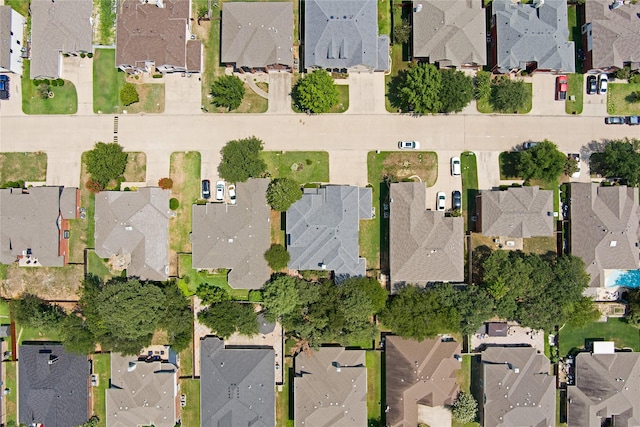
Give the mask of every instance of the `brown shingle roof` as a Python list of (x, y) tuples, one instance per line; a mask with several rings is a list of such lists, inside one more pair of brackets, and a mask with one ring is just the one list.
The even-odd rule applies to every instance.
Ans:
[(188, 72), (200, 72), (202, 65), (202, 44), (200, 40), (190, 40), (187, 42), (186, 61), (186, 67)]

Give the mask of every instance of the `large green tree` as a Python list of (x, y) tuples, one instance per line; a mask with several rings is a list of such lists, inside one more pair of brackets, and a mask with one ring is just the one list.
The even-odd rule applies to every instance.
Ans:
[(460, 71), (449, 69), (441, 69), (442, 81), (440, 93), (441, 107), (439, 111), (443, 113), (460, 112), (467, 106), (474, 96), (474, 87), (472, 78)]
[(552, 182), (564, 173), (565, 167), (568, 160), (566, 155), (558, 150), (556, 144), (547, 140), (545, 140), (526, 150), (519, 153), (518, 159), (516, 167), (519, 174), (523, 179), (528, 180), (534, 179)]
[(222, 158), (218, 167), (218, 171), (221, 178), (229, 182), (244, 182), (251, 178), (259, 177), (266, 169), (266, 164), (260, 155), (263, 149), (263, 142), (254, 136), (238, 140), (230, 140), (221, 150)]
[(268, 250), (264, 254), (265, 258), (268, 263), (270, 268), (275, 271), (278, 271), (286, 268), (290, 259), (290, 255), (284, 246), (279, 244), (272, 244)]
[(521, 112), (527, 108), (531, 101), (531, 94), (526, 83), (522, 80), (513, 80), (506, 78), (502, 78), (495, 83), (492, 87), (490, 102), (494, 109), (499, 112), (508, 113)]
[(638, 186), (640, 183), (640, 140), (627, 138), (619, 140), (612, 140), (606, 143), (604, 150), (601, 154), (592, 156), (594, 159), (592, 166), (593, 171), (607, 178), (621, 178), (628, 184), (632, 186)]
[(263, 306), (265, 309), (265, 316), (269, 321), (274, 321), (283, 316), (291, 314), (300, 305), (300, 299), (297, 287), (297, 283), (299, 279), (286, 275), (279, 275), (263, 286)]
[(212, 95), (212, 103), (217, 106), (226, 108), (230, 111), (237, 109), (240, 105), (245, 94), (244, 84), (238, 77), (231, 75), (224, 75), (215, 80), (211, 86), (210, 94)]
[(34, 294), (22, 294), (20, 298), (11, 300), (9, 306), (13, 317), (18, 324), (22, 326), (32, 328), (40, 331), (58, 333), (66, 316), (64, 310), (58, 304), (50, 304)]
[(301, 110), (313, 113), (328, 113), (339, 101), (339, 94), (335, 84), (330, 74), (324, 70), (314, 70), (312, 73), (308, 74), (297, 82), (293, 89), (292, 95), (295, 103)]
[(475, 99), (490, 99), (492, 89), (491, 84), (491, 73), (486, 71), (479, 70), (476, 74), (474, 81), (475, 89)]
[(256, 313), (253, 304), (247, 304), (228, 300), (215, 303), (198, 313), (198, 318), (201, 323), (208, 327), (218, 336), (225, 339), (237, 332), (242, 335), (252, 336), (258, 333), (259, 327)]
[(105, 186), (111, 181), (119, 177), (124, 173), (128, 157), (127, 153), (123, 152), (123, 147), (116, 143), (109, 143), (97, 142), (94, 146), (94, 148), (86, 153), (86, 163), (87, 171), (93, 180)]
[(399, 74), (391, 83), (394, 88), (395, 93), (391, 100), (394, 106), (404, 111), (412, 111), (419, 114), (437, 113), (442, 109), (443, 105), (440, 95), (442, 87), (442, 75), (434, 65), (425, 63), (418, 63), (407, 70)]
[(289, 178), (276, 178), (269, 183), (266, 194), (267, 201), (272, 208), (277, 211), (284, 212), (288, 210), (290, 206), (298, 200), (302, 198), (302, 191), (300, 185), (295, 181)]
[(452, 407), (452, 415), (455, 420), (462, 424), (469, 423), (475, 421), (477, 413), (477, 409), (478, 405), (476, 400), (470, 393), (460, 392), (457, 397)]

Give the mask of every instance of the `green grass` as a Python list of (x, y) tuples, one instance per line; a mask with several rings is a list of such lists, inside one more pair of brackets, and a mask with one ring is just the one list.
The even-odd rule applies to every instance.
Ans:
[(24, 342), (35, 341), (59, 341), (60, 337), (59, 333), (55, 331), (46, 331), (27, 327), (23, 327), (17, 324), (16, 325), (17, 331), (16, 336), (18, 341), (18, 345), (22, 345)]
[(99, 7), (98, 30), (98, 38), (97, 42), (102, 45), (110, 45), (114, 44), (115, 40), (114, 36), (116, 15), (114, 0), (94, 0), (94, 4), (97, 3)]
[(391, 9), (392, 1), (378, 0), (378, 31), (380, 35), (385, 34), (389, 35), (391, 32)]
[[(565, 110), (567, 114), (581, 114), (583, 110), (583, 103), (584, 91), (583, 87), (584, 78), (584, 74), (568, 74), (567, 77), (568, 83), (567, 98), (565, 102)], [(575, 100), (570, 100), (571, 97), (575, 97)]]
[(623, 318), (609, 318), (608, 322), (593, 322), (582, 328), (577, 328), (566, 325), (559, 332), (560, 355), (563, 356), (573, 351), (584, 348), (585, 341), (597, 341), (601, 340), (610, 341), (614, 341), (617, 348), (629, 347), (636, 351), (640, 351), (640, 330), (630, 325)]
[[(8, 302), (4, 300), (0, 300), (0, 319), (4, 319), (0, 321), (0, 323), (4, 324), (9, 322), (8, 321), (10, 312)], [(7, 265), (1, 264), (0, 263), (0, 268), (1, 266), (5, 266)], [(1, 278), (4, 279), (4, 276)], [(6, 269), (2, 269), (5, 270), (6, 273)]]
[(125, 170), (123, 175), (126, 182), (146, 182), (146, 154), (142, 152), (128, 152), (127, 155), (127, 161)]
[(47, 154), (42, 152), (20, 152), (18, 153), (0, 153), (0, 185), (10, 181), (17, 181), (21, 180), (26, 182), (31, 181), (46, 181), (47, 159)]
[(466, 219), (465, 224), (467, 225), (467, 229), (471, 229), (471, 217), (475, 215), (476, 209), (476, 196), (479, 189), (478, 184), (477, 161), (475, 153), (466, 151), (462, 153), (460, 157), (461, 165), (462, 197), (462, 212)]
[(338, 104), (331, 109), (328, 113), (342, 113), (348, 110), (349, 106), (349, 86), (340, 84), (335, 86), (338, 91), (338, 100), (339, 98)]
[(88, 261), (87, 271), (89, 274), (93, 274), (105, 280), (105, 281), (112, 277), (112, 275), (109, 268), (103, 260), (93, 250), (89, 250), (87, 254), (87, 263)]
[(89, 175), (86, 171), (86, 156), (87, 152), (84, 152), (81, 157), (81, 169), (80, 182), (81, 200), (80, 205), (86, 209), (86, 219), (80, 219), (70, 220), (70, 262), (75, 263), (80, 263), (84, 262), (84, 256), (83, 252), (85, 248), (94, 248), (95, 244), (94, 240), (95, 224), (94, 220), (95, 210), (95, 195), (85, 188), (85, 182), (89, 179)]
[[(467, 393), (470, 393), (471, 383), (471, 368), (472, 356), (467, 355), (463, 355), (462, 358), (461, 368), (456, 372), (457, 381), (460, 386), (460, 391)], [(472, 422), (463, 424), (456, 421), (452, 419), (452, 427), (476, 427), (480, 425), (476, 422)]]
[(179, 276), (178, 285), (186, 296), (194, 295), (199, 285), (203, 283), (211, 284), (226, 290), (234, 300), (248, 300), (248, 296), (249, 290), (245, 289), (235, 289), (231, 288), (227, 280), (228, 270), (222, 270), (217, 273), (209, 273), (205, 271), (198, 271), (192, 268), (192, 254), (179, 254)]
[[(329, 182), (329, 156), (327, 152), (320, 151), (314, 152), (297, 151), (287, 152), (267, 151), (261, 153), (261, 157), (267, 165), (267, 170), (271, 175), (272, 178), (289, 178), (294, 180), (300, 184), (315, 183), (319, 182), (324, 183)], [(299, 165), (294, 172), (291, 166), (295, 164)]]
[(191, 376), (193, 375), (193, 343), (192, 343), (179, 354), (180, 358), (180, 374), (182, 377)]
[(631, 94), (634, 92), (640, 92), (640, 83), (633, 84), (631, 83), (611, 83), (609, 87), (607, 98), (607, 111), (609, 114), (620, 115), (640, 115), (640, 102), (632, 102), (632, 98)]
[[(389, 75), (385, 75), (385, 106), (388, 112), (397, 113), (398, 109), (392, 106), (389, 99), (389, 85), (394, 77), (398, 75), (400, 71), (405, 70), (409, 67), (409, 48), (408, 44), (394, 43), (391, 50), (391, 72)], [(400, 25), (402, 18), (402, 3), (397, 3), (391, 11), (391, 19), (393, 23), (392, 25)], [(390, 7), (394, 4), (391, 2), (384, 2), (385, 3), (389, 3)]]
[[(245, 94), (240, 105), (237, 109), (231, 111), (231, 113), (265, 113), (268, 109), (268, 99), (264, 98), (253, 91), (249, 85), (245, 83), (244, 86), (245, 90)], [(227, 108), (218, 108), (217, 111), (220, 112), (227, 112)], [(215, 106), (212, 106), (215, 111)]]
[(25, 0), (4, 0), (4, 4), (9, 6), (16, 11), (26, 18), (29, 14), (29, 1)]
[[(293, 359), (290, 357), (286, 357), (285, 360), (284, 382), (282, 387), (282, 391), (276, 391), (276, 426), (294, 427), (293, 412), (293, 372)], [(285, 354), (290, 354), (287, 350)]]
[(181, 408), (182, 414), (182, 426), (187, 427), (196, 427), (200, 426), (200, 380), (190, 379), (183, 379), (181, 382), (181, 392), (187, 396), (187, 402), (185, 407)]
[(518, 163), (520, 152), (503, 152), (499, 154), (500, 180), (521, 179), (517, 171), (517, 161)]
[(383, 375), (381, 358), (382, 354), (380, 351), (372, 350), (366, 352), (367, 384), (367, 403), (368, 427), (379, 426), (383, 426), (382, 413), (382, 399), (383, 391), (382, 387), (383, 381), (382, 377)]
[(18, 397), (17, 378), (17, 362), (14, 361), (10, 362), (3, 362), (3, 370), (5, 373), (5, 383), (2, 388), (5, 388), (10, 390), (9, 394), (4, 397), (6, 402), (5, 411), (3, 414), (6, 417), (7, 423), (6, 425), (11, 425), (10, 421), (15, 421), (17, 426), (17, 401)]
[(170, 248), (176, 252), (191, 252), (191, 246), (190, 240), (191, 226), (192, 204), (196, 202), (200, 196), (200, 192), (201, 156), (199, 152), (176, 152), (171, 154), (170, 163), (170, 176), (174, 183), (171, 193), (171, 197), (178, 199), (180, 204), (176, 212), (176, 217), (171, 219), (169, 236), (170, 238)]
[[(569, 33), (569, 41), (573, 41), (580, 37), (580, 29), (579, 24), (577, 21), (577, 14), (575, 5), (568, 5), (567, 9)], [(575, 30), (578, 29), (577, 37), (576, 38)]]
[(99, 377), (98, 386), (92, 388), (94, 401), (93, 406), (93, 415), (97, 415), (99, 419), (98, 427), (106, 427), (106, 391), (109, 386), (109, 381), (111, 376), (110, 365), (111, 358), (109, 353), (93, 354), (93, 373), (98, 374)]
[(224, 68), (220, 62), (220, 38), (221, 30), (220, 26), (221, 20), (221, 13), (222, 1), (219, 1), (218, 7), (214, 7), (214, 2), (212, 2), (212, 20), (204, 25), (211, 25), (206, 38), (202, 40), (203, 48), (203, 59), (204, 69), (202, 73), (202, 105), (211, 106), (211, 100), (207, 97), (210, 91), (210, 87), (216, 78), (224, 75)]
[[(476, 100), (476, 105), (477, 109), (480, 113), (487, 114), (500, 114), (499, 111), (494, 110), (493, 106), (489, 98), (481, 98)], [(530, 112), (532, 108), (532, 83), (525, 83), (529, 95), (527, 100), (528, 102), (524, 109), (516, 112), (518, 114), (526, 114)]]
[(64, 86), (50, 86), (49, 91), (55, 94), (53, 98), (42, 99), (38, 93), (38, 89), (29, 78), (30, 74), (30, 60), (24, 60), (23, 65), (23, 73), (21, 82), (22, 92), (22, 109), (25, 114), (30, 114), (34, 115), (41, 114), (76, 114), (78, 102), (76, 89), (72, 82), (64, 80)]

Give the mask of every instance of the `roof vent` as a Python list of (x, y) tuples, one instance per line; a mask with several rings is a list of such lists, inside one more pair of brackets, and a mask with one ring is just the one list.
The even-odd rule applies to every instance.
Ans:
[(616, 247), (617, 245), (617, 241), (613, 240), (611, 241), (609, 246), (612, 247)]
[(136, 369), (137, 365), (137, 363), (132, 361), (128, 364), (127, 372), (132, 372)]

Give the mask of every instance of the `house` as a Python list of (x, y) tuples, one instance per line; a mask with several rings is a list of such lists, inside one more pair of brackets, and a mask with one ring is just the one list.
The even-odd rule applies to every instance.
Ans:
[(391, 427), (403, 427), (416, 426), (421, 422), (429, 422), (419, 417), (420, 407), (424, 406), (432, 408), (452, 405), (458, 395), (459, 389), (456, 379), (456, 371), (460, 369), (461, 363), (454, 357), (461, 353), (461, 344), (452, 340), (444, 340), (439, 337), (418, 341), (387, 335), (385, 339), (386, 380), (385, 401), (387, 406), (386, 415), (387, 425)]
[(287, 249), (290, 255), (289, 268), (297, 270), (332, 270), (337, 275), (364, 276), (366, 272), (365, 258), (359, 258), (359, 219), (372, 219), (372, 189), (352, 186), (325, 186), (318, 188), (305, 188), (301, 199), (295, 202), (286, 213), (286, 231)]
[(367, 425), (367, 373), (365, 365), (365, 350), (348, 350), (343, 347), (323, 347), (311, 353), (299, 353), (294, 359), (294, 418), (296, 427), (344, 427), (363, 426)]
[(390, 194), (389, 235), (391, 292), (395, 292), (398, 286), (409, 284), (424, 286), (428, 283), (445, 281), (460, 282), (464, 281), (464, 219), (460, 217), (445, 217), (444, 211), (426, 211), (426, 188), (424, 183), (415, 182), (391, 183)]
[(480, 419), (483, 427), (496, 427), (523, 426), (536, 427), (543, 426), (556, 427), (556, 380), (555, 375), (550, 374), (550, 362), (544, 354), (540, 354), (533, 347), (489, 347), (481, 353), (481, 383), (483, 387), (483, 399), (479, 399)]
[(166, 280), (168, 272), (168, 229), (170, 213), (169, 206), (169, 191), (154, 187), (148, 187), (128, 192), (112, 191), (103, 191), (95, 195), (95, 250), (100, 258), (110, 258), (115, 269), (127, 269), (127, 276), (136, 276), (143, 280)]
[(9, 72), (22, 75), (23, 71), (22, 49), (25, 48), (23, 44), (24, 40), (24, 27), (27, 19), (21, 15), (9, 6), (0, 6), (0, 73), (5, 72)]
[(128, 73), (147, 72), (154, 72), (169, 73), (176, 72), (199, 73), (202, 68), (202, 47), (200, 41), (190, 34), (191, 2), (186, 0), (153, 0), (149, 1), (131, 0), (118, 0), (116, 40), (116, 67)]
[[(124, 427), (150, 425), (157, 427), (173, 427), (179, 421), (179, 400), (178, 367), (175, 363), (175, 353), (166, 347), (161, 346), (164, 350), (145, 350), (140, 356), (127, 356), (117, 353), (111, 353), (111, 372), (110, 385), (106, 392), (106, 424), (111, 427)], [(152, 352), (153, 356), (147, 356), (148, 351)], [(155, 354), (163, 351), (163, 355)]]
[(31, 17), (31, 54), (30, 79), (47, 78), (57, 79), (61, 76), (62, 62), (62, 54), (74, 54), (92, 52), (93, 23), (92, 19), (93, 7), (93, 0), (32, 0), (30, 5)]
[(638, 188), (623, 186), (600, 187), (597, 183), (571, 183), (570, 188), (570, 233), (569, 242), (571, 254), (581, 258), (585, 263), (587, 272), (590, 276), (590, 288), (605, 287), (607, 271), (639, 269), (638, 227), (639, 221), (638, 200)]
[(306, 0), (304, 4), (304, 31), (305, 35), (304, 48), (304, 68), (311, 69), (315, 68), (348, 71), (386, 71), (390, 69), (389, 50), (389, 35), (378, 35), (378, 15), (377, 8), (378, 2), (366, 0)]
[(18, 381), (19, 423), (26, 425), (40, 425), (50, 427), (66, 427), (83, 425), (89, 418), (89, 389), (90, 363), (86, 356), (67, 352), (61, 344), (19, 345)]
[(451, 0), (447, 1), (437, 0), (418, 0), (413, 2), (413, 58), (436, 64), (441, 68), (448, 67), (466, 67), (479, 68), (487, 64), (486, 27), (486, 19), (485, 8), (480, 0)]
[(491, 5), (493, 13), (491, 24), (491, 55), (490, 64), (494, 72), (503, 73), (514, 71), (526, 70), (530, 72), (535, 70), (575, 73), (575, 49), (574, 42), (569, 40), (569, 32), (566, 0), (536, 0), (531, 4), (516, 3), (510, 0), (494, 0)]
[(223, 3), (222, 19), (221, 62), (236, 69), (254, 70), (285, 69), (290, 70), (293, 66), (293, 32), (294, 20), (292, 3), (288, 2), (262, 3), (232, 3)]
[(206, 337), (200, 341), (201, 355), (201, 377), (200, 410), (202, 427), (234, 426), (275, 426), (274, 350), (269, 348), (251, 348), (225, 347), (224, 341), (216, 337)]
[(640, 18), (640, 4), (633, 2), (625, 2), (618, 0), (588, 0), (583, 7), (582, 44), (585, 56), (582, 70), (603, 70), (609, 72), (622, 68), (626, 65), (630, 65), (637, 69), (640, 68)]
[(598, 354), (594, 352), (582, 352), (576, 356), (574, 365), (575, 371), (575, 384), (567, 386), (567, 419), (569, 427), (599, 427), (603, 425), (613, 425), (621, 427), (632, 427), (640, 425), (640, 358), (639, 352), (621, 352), (605, 354)]
[(555, 236), (554, 221), (553, 191), (541, 189), (537, 186), (524, 187), (511, 187), (506, 190), (483, 190), (477, 197), (477, 204), (479, 213), (476, 228), (483, 236), (500, 236), (512, 238), (525, 238), (543, 236)]
[(53, 187), (32, 187), (28, 189), (14, 188), (0, 189), (0, 263), (5, 264), (11, 264), (17, 261), (19, 266), (32, 267), (55, 267), (65, 265), (68, 261), (69, 220), (77, 218), (78, 207), (80, 196), (77, 188), (51, 186)]
[(270, 208), (266, 200), (266, 191), (270, 179), (251, 179), (244, 183), (236, 183), (236, 204), (209, 203), (205, 205), (192, 205), (192, 232), (190, 237), (192, 244), (192, 266), (196, 269), (209, 269), (224, 268), (231, 269), (228, 276), (229, 283), (233, 288), (258, 289), (270, 278), (270, 269), (263, 255), (270, 248)]

